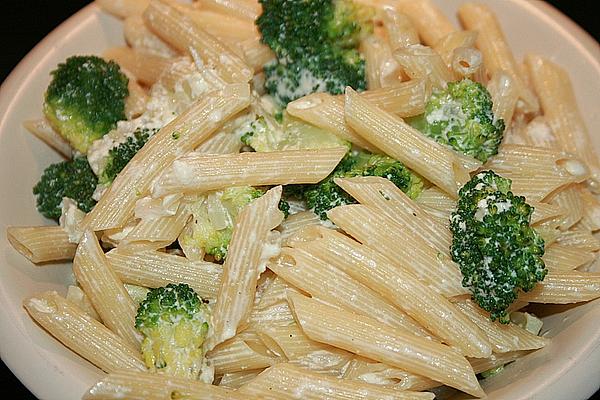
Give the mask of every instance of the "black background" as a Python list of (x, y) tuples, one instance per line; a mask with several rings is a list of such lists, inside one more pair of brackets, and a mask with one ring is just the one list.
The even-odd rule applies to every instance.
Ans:
[[(10, 72), (34, 45), (64, 20), (91, 1), (81, 0), (60, 0), (56, 1), (42, 0), (4, 0), (2, 4), (2, 16), (0, 16), (0, 26), (2, 41), (2, 56), (0, 60), (0, 81), (3, 81)], [(593, 0), (550, 0), (549, 2), (571, 18), (600, 41), (597, 14), (593, 11), (598, 3)], [(26, 400), (35, 398), (14, 376), (4, 364), (0, 362), (0, 384), (5, 394), (12, 393), (12, 398)]]

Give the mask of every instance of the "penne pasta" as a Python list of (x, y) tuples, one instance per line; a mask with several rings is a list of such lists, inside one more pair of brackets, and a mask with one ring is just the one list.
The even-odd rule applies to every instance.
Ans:
[(419, 36), (414, 25), (406, 14), (399, 12), (396, 7), (385, 7), (381, 13), (384, 27), (385, 27), (392, 50), (402, 47), (404, 47), (419, 43)]
[[(360, 93), (361, 97), (375, 104), (384, 110), (402, 117), (414, 116), (423, 113), (429, 96), (429, 89), (426, 80), (420, 79), (414, 79), (408, 81), (399, 83), (374, 90), (368, 90)], [(301, 102), (300, 99), (295, 102)]]
[(150, 1), (148, 0), (95, 0), (96, 3), (104, 10), (120, 18), (124, 18), (136, 15), (140, 15), (145, 10), (148, 5)]
[(40, 226), (38, 227), (8, 227), (6, 233), (8, 240), (15, 250), (32, 262), (36, 264), (60, 261), (72, 260), (78, 245), (70, 242), (68, 233), (61, 226)]
[(279, 228), (281, 233), (282, 245), (287, 245), (289, 241), (295, 240), (295, 236), (308, 226), (321, 225), (321, 220), (313, 211), (303, 211), (291, 215), (283, 221)]
[(413, 24), (416, 28), (423, 43), (430, 46), (435, 44), (440, 40), (456, 29), (450, 21), (434, 3), (432, 0), (402, 0), (397, 2), (396, 6), (399, 11), (409, 16)]
[(412, 335), (403, 333), (381, 324), (375, 320), (336, 309), (300, 295), (291, 295), (290, 299), (295, 317), (304, 331), (311, 339), (326, 343), (417, 374), (425, 376), (478, 397), (484, 394), (467, 360), (457, 351), (449, 347)]
[(100, 322), (102, 322), (100, 317), (97, 312), (94, 308), (90, 300), (80, 287), (75, 285), (70, 285), (67, 290), (67, 295), (66, 293), (65, 299), (70, 302), (77, 307), (83, 312), (90, 317)]
[(154, 186), (152, 195), (157, 198), (171, 193), (188, 192), (200, 193), (232, 186), (254, 186), (307, 183), (316, 183), (327, 177), (346, 153), (348, 149), (339, 147), (330, 149), (263, 152), (250, 152), (220, 155), (199, 153), (193, 153), (178, 159), (165, 171)]
[(406, 391), (399, 391), (357, 381), (345, 380), (314, 373), (287, 363), (281, 363), (269, 368), (260, 374), (253, 380), (242, 386), (238, 391), (242, 394), (268, 400), (272, 400), (302, 398), (307, 400), (330, 399), (370, 399), (379, 398), (405, 400), (432, 399), (436, 396), (431, 393), (421, 393)]
[(130, 297), (106, 258), (94, 233), (86, 230), (82, 238), (73, 261), (73, 271), (77, 280), (107, 327), (120, 336), (133, 348), (138, 348), (141, 341), (141, 335), (135, 328), (135, 317), (137, 310), (137, 306)]
[(534, 303), (568, 304), (592, 300), (600, 297), (600, 273), (594, 272), (564, 271), (550, 271), (541, 283), (540, 281), (533, 290), (527, 293), (523, 293), (519, 296), (519, 300)]
[(523, 79), (516, 61), (509, 47), (499, 24), (492, 10), (487, 5), (478, 3), (465, 3), (460, 6), (458, 10), (458, 15), (461, 22), (465, 29), (479, 32), (475, 43), (477, 47), (483, 54), (484, 65), (490, 77), (501, 71), (509, 75), (514, 81), (519, 93), (519, 98), (523, 104), (523, 110), (527, 112), (536, 112), (539, 108), (538, 100), (535, 95), (528, 87)]
[(366, 67), (365, 73), (367, 82), (368, 89), (372, 90), (396, 84), (400, 82), (401, 68), (397, 61), (393, 58), (391, 46), (383, 39), (375, 35), (372, 35), (361, 42), (361, 47), (365, 59)]
[(494, 353), (504, 353), (513, 351), (538, 349), (543, 347), (550, 343), (548, 339), (538, 336), (512, 323), (504, 325), (498, 322), (491, 321), (488, 313), (481, 309), (471, 299), (465, 300), (454, 303), (469, 319), (483, 330), (488, 337)]
[(587, 251), (583, 251), (579, 248), (571, 246), (555, 244), (546, 247), (543, 259), (548, 270), (553, 271), (567, 271), (574, 270), (580, 267), (588, 265), (594, 261), (596, 257), (594, 253)]
[(392, 388), (396, 390), (425, 390), (437, 387), (441, 385), (439, 382), (395, 368), (385, 364), (359, 357), (356, 357), (349, 362), (344, 371), (343, 378), (345, 379), (358, 380), (366, 382), (375, 382), (384, 386)]
[(497, 120), (502, 119), (505, 124), (505, 129), (509, 127), (513, 118), (519, 95), (517, 84), (513, 78), (502, 70), (500, 70), (493, 74), (487, 86), (487, 88), (490, 93), (493, 102), (492, 111), (495, 119)]
[(348, 193), (361, 204), (368, 206), (383, 214), (395, 222), (409, 229), (412, 235), (419, 238), (437, 251), (448, 254), (452, 239), (452, 235), (447, 226), (429, 215), (416, 203), (390, 181), (384, 178), (374, 177), (357, 177), (355, 178), (336, 178), (334, 182)]
[(153, 0), (144, 13), (144, 19), (150, 28), (156, 34), (179, 51), (188, 54), (195, 59), (200, 59), (206, 65), (217, 70), (219, 76), (229, 83), (248, 83), (252, 77), (252, 71), (243, 60), (217, 39), (208, 33), (194, 21), (192, 17), (183, 14), (165, 0)]
[(159, 56), (167, 57), (171, 58), (177, 56), (177, 52), (148, 29), (140, 13), (139, 15), (135, 15), (125, 18), (123, 26), (125, 39), (128, 45), (134, 49), (142, 52), (155, 54)]
[[(400, 224), (370, 207), (361, 205), (347, 205), (332, 209), (328, 212), (328, 216), (335, 224), (364, 245), (373, 251), (377, 251), (388, 259), (395, 260), (408, 272), (412, 274), (424, 284), (443, 296), (450, 297), (466, 293), (467, 289), (461, 286), (462, 277), (459, 267), (450, 258), (448, 248), (443, 252), (430, 247), (426, 241), (414, 235), (410, 228)], [(396, 241), (399, 237), (403, 238), (403, 246), (398, 246)]]
[(271, 353), (269, 349), (265, 346), (255, 334), (247, 331), (220, 344), (211, 351), (207, 353), (207, 360), (214, 368), (216, 374), (223, 374), (251, 370), (261, 369), (275, 364), (278, 360), (275, 354)]
[(116, 274), (122, 282), (151, 288), (165, 286), (170, 283), (185, 283), (192, 287), (202, 299), (216, 299), (216, 297), (222, 274), (221, 267), (213, 263), (202, 261), (191, 261), (183, 257), (158, 251), (146, 251), (140, 252), (120, 247), (105, 254)]
[(278, 209), (278, 204), (281, 197), (281, 187), (276, 187), (246, 206), (237, 217), (228, 251), (228, 255), (223, 266), (223, 275), (217, 296), (217, 301), (213, 311), (212, 327), (214, 331), (213, 335), (209, 337), (206, 347), (210, 349), (234, 336), (238, 330), (242, 330), (247, 325), (252, 309), (256, 288), (256, 284), (263, 266), (270, 256), (274, 256), (269, 246), (274, 246), (270, 233), (283, 219), (283, 214)]
[[(388, 301), (408, 314), (430, 332), (445, 342), (461, 350), (466, 354), (481, 357), (488, 356), (491, 350), (484, 334), (452, 305), (449, 301), (419, 281), (396, 262), (391, 261), (375, 253), (347, 237), (333, 231), (320, 228), (312, 228), (314, 236), (314, 240), (298, 247), (310, 254), (339, 269), (378, 293)], [(439, 320), (438, 313), (443, 314), (445, 319)]]
[(331, 305), (335, 305), (360, 315), (368, 316), (401, 331), (425, 337), (430, 337), (429, 333), (410, 317), (388, 303), (376, 293), (361, 283), (355, 280), (344, 272), (328, 264), (311, 254), (301, 249), (283, 249), (279, 258), (269, 263), (268, 267), (280, 277), (304, 292)]
[(562, 217), (559, 228), (564, 231), (569, 229), (583, 218), (584, 210), (584, 205), (581, 198), (579, 185), (573, 184), (567, 186), (563, 189), (553, 194), (547, 199), (549, 203), (556, 205), (564, 210), (569, 210)]
[(533, 85), (540, 99), (541, 105), (545, 120), (551, 129), (553, 135), (562, 150), (575, 154), (592, 170), (593, 178), (597, 181), (600, 165), (598, 158), (590, 141), (590, 137), (578, 107), (569, 76), (561, 67), (549, 60), (536, 55), (527, 55), (526, 62)]
[(350, 127), (391, 157), (398, 160), (442, 189), (452, 197), (456, 197), (458, 188), (469, 179), (469, 171), (476, 169), (479, 164), (476, 160), (461, 156), (429, 139), (397, 117), (380, 109), (375, 105), (362, 98), (348, 87), (345, 100), (345, 110), (346, 120)]
[(452, 60), (455, 51), (460, 48), (472, 48), (475, 44), (477, 36), (477, 32), (465, 30), (466, 31), (454, 31), (445, 36), (435, 43), (432, 48), (442, 59), (446, 65), (450, 68), (452, 67)]
[(135, 155), (121, 172), (94, 208), (83, 221), (83, 225), (94, 230), (101, 230), (123, 226), (132, 214), (137, 199), (147, 193), (153, 180), (163, 168), (170, 164), (179, 154), (189, 152), (210, 137), (213, 132), (228, 118), (248, 106), (250, 102), (250, 92), (246, 84), (228, 86), (221, 90), (206, 94), (190, 108), (154, 135), (139, 152)]
[(453, 73), (444, 62), (442, 58), (431, 48), (419, 44), (401, 48), (394, 51), (394, 57), (405, 73), (412, 79), (425, 79), (433, 89), (442, 89), (446, 87), (448, 82), (454, 81), (455, 77)]
[(45, 143), (65, 158), (68, 159), (72, 158), (73, 151), (69, 143), (61, 136), (54, 129), (46, 118), (40, 118), (38, 119), (25, 121), (23, 125), (27, 130)]
[(222, 376), (219, 382), (219, 386), (233, 389), (237, 389), (243, 385), (256, 378), (264, 369), (256, 369), (258, 370), (242, 371), (236, 372), (226, 373)]
[(110, 373), (93, 385), (83, 397), (83, 400), (115, 400), (119, 399), (136, 400), (167, 400), (176, 399), (201, 400), (253, 400), (247, 396), (239, 394), (232, 390), (208, 384), (200, 381), (175, 377), (164, 374), (121, 370)]
[(157, 82), (162, 75), (173, 66), (175, 60), (159, 55), (139, 50), (134, 50), (127, 47), (114, 47), (104, 52), (103, 58), (114, 61), (122, 68), (128, 71), (142, 84), (150, 86)]
[(68, 348), (106, 372), (110, 372), (127, 369), (145, 371), (145, 366), (138, 351), (127, 342), (73, 304), (56, 293), (51, 291), (28, 298), (22, 304), (32, 318), (53, 336)]
[(255, 0), (198, 0), (195, 4), (198, 8), (217, 11), (234, 16), (248, 19), (254, 21), (262, 12), (261, 5)]

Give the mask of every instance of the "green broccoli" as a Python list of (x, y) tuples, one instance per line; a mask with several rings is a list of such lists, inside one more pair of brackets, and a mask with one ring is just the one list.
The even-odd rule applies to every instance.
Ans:
[(92, 197), (98, 181), (96, 176), (90, 167), (86, 157), (79, 157), (74, 159), (53, 164), (45, 169), (38, 183), (34, 186), (33, 191), (37, 198), (37, 209), (45, 217), (58, 220), (61, 215), (61, 204), (64, 197), (68, 197), (76, 202), (79, 209), (85, 212), (90, 212), (97, 202)]
[(337, 206), (356, 203), (355, 199), (348, 194), (335, 184), (334, 179), (361, 176), (377, 176), (387, 178), (410, 197), (414, 199), (421, 193), (423, 186), (422, 180), (400, 162), (386, 156), (372, 154), (364, 152), (349, 152), (342, 160), (330, 175), (322, 181), (313, 185), (293, 185), (285, 187), (285, 195), (305, 200), (308, 208), (313, 210), (322, 220), (327, 220), (327, 211)]
[(52, 72), (52, 80), (46, 91), (43, 110), (45, 115), (56, 130), (78, 151), (85, 154), (93, 141), (100, 138), (116, 126), (117, 121), (125, 119), (125, 100), (129, 93), (128, 88), (128, 79), (120, 70), (119, 66), (114, 62), (107, 62), (97, 56), (74, 56), (69, 58)]
[(288, 150), (313, 149), (318, 149), (338, 147), (345, 147), (350, 148), (350, 143), (341, 139), (329, 132), (292, 117), (284, 113), (280, 124), (273, 118), (267, 115), (258, 116), (250, 125), (249, 131), (244, 134), (241, 139), (243, 143), (251, 147), (258, 152), (264, 152)]
[(111, 149), (108, 153), (105, 164), (99, 175), (99, 183), (105, 185), (110, 184), (139, 150), (141, 149), (148, 140), (153, 130), (147, 129), (137, 129), (132, 136), (129, 136), (126, 141)]
[(491, 171), (485, 171), (476, 175), (460, 189), (457, 208), (451, 216), (450, 225), (453, 236), (451, 248), (452, 259), (459, 264), (463, 277), (463, 286), (471, 290), (474, 301), (491, 314), (491, 319), (508, 324), (509, 318), (506, 309), (516, 300), (519, 290), (528, 291), (532, 290), (538, 282), (543, 280), (547, 273), (542, 257), (544, 253), (544, 241), (538, 233), (530, 227), (530, 220), (534, 209), (526, 203), (524, 197), (514, 195), (511, 191), (511, 181), (500, 176)]
[(498, 148), (502, 140), (505, 126), (503, 119), (495, 119), (492, 110), (492, 100), (490, 94), (484, 86), (467, 78), (460, 81), (448, 83), (446, 90), (435, 91), (427, 103), (423, 114), (411, 118), (407, 118), (407, 122), (427, 136), (444, 145), (449, 146), (455, 150), (484, 162), (490, 157), (498, 153)]
[(201, 248), (205, 254), (212, 256), (218, 261), (225, 260), (229, 243), (231, 239), (235, 219), (244, 206), (248, 204), (253, 200), (263, 195), (264, 191), (248, 186), (234, 187), (211, 193), (197, 201), (192, 206), (193, 218), (184, 231), (179, 240), (183, 250)]
[(342, 94), (346, 86), (351, 86), (358, 91), (366, 89), (365, 64), (357, 50), (360, 40), (373, 29), (372, 21), (373, 13), (370, 8), (356, 5), (351, 0), (307, 0), (303, 1), (285, 0), (260, 0), (264, 12), (257, 20), (257, 25), (261, 33), (263, 43), (267, 44), (276, 54), (277, 60), (265, 66), (266, 89), (282, 106), (309, 93), (326, 91), (333, 94)]
[(203, 345), (209, 331), (210, 312), (209, 308), (190, 286), (183, 284), (168, 284), (167, 286), (151, 289), (144, 300), (140, 303), (135, 320), (135, 327), (143, 334), (144, 338), (141, 345), (143, 357), (148, 368), (152, 371), (160, 371), (170, 375), (193, 379), (199, 379), (204, 363), (204, 354)]

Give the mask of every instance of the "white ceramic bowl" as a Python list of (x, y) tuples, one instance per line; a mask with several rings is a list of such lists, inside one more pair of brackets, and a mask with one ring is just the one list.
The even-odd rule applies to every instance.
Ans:
[[(37, 267), (29, 263), (12, 249), (5, 238), (6, 225), (37, 225), (47, 223), (36, 211), (31, 189), (44, 168), (60, 158), (21, 127), (22, 121), (40, 116), (43, 92), (49, 81), (49, 72), (68, 56), (78, 54), (101, 53), (107, 46), (123, 44), (121, 23), (91, 5), (74, 15), (42, 41), (18, 66), (3, 84), (0, 93), (0, 247), (0, 351), (3, 360), (26, 386), (41, 399), (76, 400), (101, 376), (101, 371), (65, 348), (31, 321), (21, 306), (23, 298), (45, 290), (55, 290), (64, 293), (67, 284), (73, 282), (69, 264)], [(485, 382), (485, 389), (491, 399), (586, 400), (600, 386), (600, 302), (593, 302), (571, 309), (557, 308), (558, 312), (546, 318), (544, 329), (553, 340), (548, 347), (512, 364), (500, 375)], [(535, 52), (552, 58), (570, 72), (579, 103), (596, 148), (600, 151), (600, 137), (596, 134), (600, 129), (600, 49), (595, 41), (571, 21), (541, 1), (509, 0), (487, 0), (488, 4), (496, 11), (510, 44), (519, 60), (526, 52)], [(453, 15), (460, 0), (438, 0), (439, 4), (449, 15)]]

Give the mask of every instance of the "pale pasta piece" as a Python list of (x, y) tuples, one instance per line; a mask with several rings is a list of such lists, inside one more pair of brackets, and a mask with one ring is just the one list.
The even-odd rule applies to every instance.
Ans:
[(156, 250), (167, 246), (176, 241), (178, 237), (184, 228), (191, 215), (191, 211), (185, 202), (181, 202), (173, 215), (166, 215), (155, 218), (142, 219), (127, 235), (119, 244), (120, 247), (131, 246), (144, 247), (149, 249)]
[(280, 277), (314, 298), (324, 301), (331, 305), (335, 305), (360, 315), (368, 316), (401, 331), (425, 337), (432, 337), (429, 333), (410, 317), (386, 301), (376, 292), (354, 279), (344, 272), (301, 249), (283, 249), (280, 257), (269, 263), (268, 267)]
[(372, 90), (392, 85), (400, 82), (400, 76), (402, 71), (400, 66), (393, 56), (391, 47), (385, 40), (375, 35), (371, 35), (361, 42), (361, 47), (366, 63), (365, 72), (368, 89)]
[(170, 283), (185, 283), (189, 285), (204, 299), (215, 299), (222, 276), (221, 266), (213, 263), (202, 261), (191, 261), (187, 258), (158, 251), (147, 251), (139, 252), (124, 248), (119, 248), (109, 251), (106, 256), (114, 271), (122, 282), (142, 286), (153, 288), (165, 286)]
[(484, 4), (476, 3), (465, 3), (459, 7), (458, 12), (459, 18), (465, 29), (476, 31), (478, 32), (476, 43), (478, 49), (482, 52), (485, 67), (489, 75), (492, 76), (500, 71), (504, 71), (514, 80), (519, 92), (519, 97), (523, 104), (523, 110), (529, 112), (536, 112), (539, 108), (538, 100), (535, 95), (529, 88), (523, 78), (516, 61), (507, 43), (499, 23), (490, 7)]
[(200, 193), (235, 186), (253, 186), (308, 183), (316, 183), (327, 177), (347, 152), (347, 148), (337, 147), (328, 149), (316, 150), (299, 150), (264, 152), (249, 152), (219, 155), (200, 153), (192, 153), (175, 160), (171, 166), (165, 170), (154, 186), (152, 193), (153, 197), (161, 197), (172, 193), (193, 192)]
[[(100, 230), (123, 226), (132, 215), (136, 200), (147, 193), (155, 177), (179, 155), (187, 153), (209, 138), (218, 127), (229, 117), (240, 111), (249, 105), (250, 99), (249, 87), (245, 84), (230, 85), (221, 90), (207, 93), (187, 110), (170, 123), (157, 132), (131, 160), (119, 174), (91, 212), (86, 215), (82, 225), (95, 230)], [(176, 138), (172, 135), (177, 132)]]
[(507, 324), (491, 321), (489, 314), (480, 308), (472, 301), (472, 300), (468, 299), (454, 303), (468, 318), (485, 332), (495, 353), (502, 353), (521, 350), (530, 350), (542, 348), (549, 343), (548, 339), (538, 336), (512, 323)]
[(237, 389), (243, 385), (251, 381), (257, 377), (264, 369), (255, 369), (257, 370), (243, 371), (233, 372), (229, 373), (225, 373), (221, 378), (219, 382), (219, 386), (233, 389)]
[(488, 83), (487, 88), (490, 93), (493, 102), (492, 109), (495, 120), (503, 119), (505, 125), (505, 129), (509, 127), (512, 121), (519, 95), (518, 88), (514, 79), (508, 74), (501, 70), (497, 70), (492, 76)]
[(286, 109), (289, 114), (310, 123), (318, 127), (329, 131), (339, 137), (361, 147), (373, 152), (377, 151), (375, 147), (351, 129), (346, 124), (344, 112), (344, 99), (339, 96), (334, 96), (327, 93), (314, 93), (289, 103)]
[(397, 2), (397, 7), (399, 11), (408, 15), (416, 28), (423, 43), (430, 46), (435, 44), (440, 40), (456, 29), (443, 12), (436, 6), (432, 0), (402, 0)]
[(569, 229), (583, 218), (584, 210), (584, 205), (580, 193), (581, 193), (579, 185), (572, 184), (553, 194), (548, 198), (548, 202), (557, 206), (567, 211), (562, 218), (559, 228), (564, 231)]
[(589, 134), (580, 112), (569, 76), (561, 67), (549, 60), (535, 55), (527, 55), (526, 64), (529, 70), (533, 85), (540, 99), (541, 105), (545, 120), (551, 128), (553, 134), (562, 150), (578, 155), (588, 166), (592, 171), (595, 180), (599, 180), (600, 163), (592, 145)]
[(416, 390), (414, 391), (424, 390), (440, 386), (441, 384), (428, 378), (423, 377), (382, 363), (360, 357), (356, 357), (347, 364), (342, 377), (345, 379), (359, 380), (367, 382), (371, 382), (375, 381), (379, 384), (399, 390)]
[(591, 231), (581, 230), (573, 230), (571, 231), (562, 232), (556, 239), (557, 243), (567, 246), (572, 246), (584, 251), (596, 251), (600, 250), (600, 240), (593, 235)]
[(424, 190), (415, 201), (427, 211), (431, 215), (443, 221), (447, 224), (451, 214), (456, 208), (457, 201), (443, 191), (436, 187), (431, 187)]
[(236, 44), (240, 49), (247, 64), (253, 69), (255, 73), (262, 71), (264, 66), (275, 59), (275, 53), (266, 45), (261, 42), (260, 39), (250, 38)]
[(183, 3), (172, 2), (171, 4), (179, 11), (188, 17), (198, 26), (205, 30), (210, 34), (225, 41), (234, 40), (244, 40), (252, 38), (260, 39), (260, 35), (254, 22), (244, 18), (240, 18), (223, 13), (211, 10), (199, 10)]
[(433, 45), (432, 48), (442, 59), (446, 65), (450, 68), (452, 67), (452, 62), (454, 51), (460, 48), (469, 48), (474, 47), (477, 36), (477, 32), (465, 30), (466, 31), (454, 31), (445, 36)]
[(134, 348), (138, 347), (141, 341), (141, 335), (135, 328), (135, 319), (137, 307), (127, 292), (106, 258), (102, 249), (99, 244), (95, 233), (86, 230), (81, 240), (73, 261), (73, 272), (79, 284), (87, 295), (106, 326), (125, 340)]
[[(287, 296), (289, 292), (298, 292), (298, 289), (293, 286), (288, 282), (274, 274), (273, 273), (273, 278), (268, 282), (266, 287), (258, 294), (255, 300), (255, 309), (264, 309), (282, 302), (287, 302)], [(271, 271), (267, 270), (261, 277)]]
[(215, 154), (224, 154), (239, 153), (244, 144), (239, 139), (236, 135), (226, 132), (220, 132), (215, 135), (200, 145), (195, 151), (200, 153)]
[(267, 400), (275, 400), (297, 398), (308, 400), (331, 399), (391, 399), (406, 400), (433, 399), (434, 395), (430, 393), (422, 393), (406, 391), (399, 391), (382, 387), (377, 385), (325, 376), (287, 363), (282, 363), (269, 368), (263, 372), (255, 379), (247, 383), (239, 389), (239, 393)]
[(71, 145), (57, 132), (56, 132), (50, 123), (46, 118), (43, 117), (38, 119), (25, 121), (23, 125), (27, 130), (60, 154), (67, 159), (71, 159), (73, 152)]
[(290, 299), (295, 317), (304, 331), (311, 339), (326, 343), (417, 374), (424, 376), (479, 397), (484, 395), (468, 361), (457, 351), (447, 346), (390, 328), (372, 319), (336, 309), (300, 295), (291, 295)]
[(360, 93), (361, 96), (385, 110), (403, 118), (418, 115), (424, 112), (426, 104), (430, 94), (430, 90), (425, 79), (415, 79), (399, 83), (374, 90), (368, 90)]
[(94, 0), (103, 10), (116, 16), (121, 18), (125, 18), (130, 16), (139, 15), (143, 13), (143, 12), (149, 4), (151, 0)]
[(173, 57), (177, 56), (177, 52), (175, 51), (161, 39), (149, 30), (144, 21), (140, 14), (128, 17), (124, 20), (123, 26), (125, 39), (129, 46), (136, 50), (149, 53), (153, 53), (160, 56), (167, 57)]
[(588, 265), (594, 261), (597, 255), (589, 251), (582, 250), (581, 248), (564, 245), (555, 244), (546, 247), (544, 256), (542, 257), (548, 270), (553, 271), (567, 271), (576, 269), (580, 267)]
[(232, 390), (195, 380), (176, 377), (165, 374), (120, 370), (111, 373), (94, 384), (83, 397), (83, 400), (116, 400), (120, 399), (135, 400), (166, 400), (175, 399), (200, 400), (253, 400), (247, 396), (239, 394)]
[(477, 49), (469, 47), (460, 47), (455, 49), (452, 55), (451, 65), (451, 69), (457, 78), (472, 78), (479, 70), (482, 64), (482, 55)]
[(240, 57), (235, 54), (225, 45), (198, 25), (191, 17), (183, 14), (165, 0), (153, 0), (144, 13), (144, 19), (151, 29), (160, 37), (182, 53), (186, 53), (195, 58), (200, 58), (204, 64), (217, 70), (219, 75), (228, 83), (247, 83), (252, 78), (253, 72)]
[(299, 326), (295, 322), (289, 325), (271, 326), (262, 326), (257, 332), (264, 343), (274, 351), (278, 351), (289, 362), (317, 372), (326, 373), (332, 375), (339, 375), (344, 371), (348, 363), (355, 355), (345, 351), (328, 345), (317, 342), (308, 338)]
[(320, 225), (321, 221), (319, 217), (312, 211), (305, 211), (297, 213), (291, 215), (283, 221), (279, 229), (280, 229), (281, 233), (282, 245), (286, 245), (289, 240), (294, 240), (294, 235), (300, 232), (305, 228), (309, 226)]
[(519, 300), (534, 303), (568, 304), (582, 302), (592, 300), (600, 297), (600, 273), (594, 272), (564, 271), (550, 271), (541, 283), (540, 281), (533, 290), (527, 293), (523, 293), (519, 296)]
[(100, 317), (88, 297), (79, 286), (73, 285), (69, 285), (67, 289), (67, 293), (65, 297), (66, 300), (72, 303), (79, 308), (79, 309), (90, 317), (100, 322), (102, 322)]
[(465, 354), (486, 358), (492, 351), (484, 333), (463, 315), (445, 298), (418, 280), (404, 269), (403, 265), (387, 259), (372, 250), (337, 232), (320, 228), (310, 228), (314, 233), (314, 240), (299, 247), (316, 257), (345, 272), (357, 280), (378, 293), (388, 301), (408, 314), (430, 332), (442, 340), (456, 348), (460, 348)]
[(405, 73), (412, 79), (425, 79), (435, 89), (442, 89), (446, 87), (447, 83), (455, 80), (455, 75), (444, 62), (442, 58), (434, 50), (429, 47), (418, 44), (400, 48), (394, 51), (394, 56), (396, 60), (400, 65)]
[(500, 147), (498, 155), (491, 158), (484, 167), (492, 170), (501, 176), (512, 180), (512, 190), (515, 194), (525, 196), (528, 201), (542, 201), (556, 190), (569, 184), (582, 182), (589, 177), (589, 170), (581, 161), (570, 154), (558, 151), (527, 146), (505, 144)]
[(561, 217), (567, 213), (567, 211), (559, 206), (552, 204), (541, 202), (536, 202), (528, 201), (528, 204), (535, 208), (531, 217), (530, 225), (534, 226), (535, 225), (553, 218)]
[(121, 67), (129, 72), (142, 84), (150, 86), (157, 82), (163, 73), (171, 68), (175, 62), (174, 59), (151, 53), (141, 50), (135, 50), (128, 47), (114, 47), (107, 50), (103, 54), (103, 58), (114, 61)]
[(147, 108), (146, 108), (149, 97), (144, 88), (134, 79), (129, 79), (128, 86), (129, 94), (126, 99), (125, 108), (125, 115), (127, 119), (133, 119), (138, 117), (145, 112)]
[[(328, 216), (335, 224), (364, 245), (392, 260), (397, 260), (402, 267), (424, 283), (443, 296), (450, 297), (468, 292), (461, 284), (462, 276), (459, 266), (451, 260), (447, 249), (443, 252), (435, 249), (422, 239), (414, 234), (408, 226), (399, 223), (370, 207), (361, 205), (347, 205), (332, 209), (328, 212)], [(398, 246), (398, 238), (402, 238), (402, 246)]]
[(345, 111), (346, 121), (357, 133), (390, 156), (404, 163), (405, 165), (442, 189), (452, 197), (457, 197), (457, 188), (469, 180), (469, 171), (476, 169), (480, 165), (476, 160), (462, 156), (426, 137), (394, 115), (386, 112), (358, 95), (354, 90), (347, 88), (345, 100)]
[(215, 374), (221, 374), (265, 368), (278, 362), (276, 355), (271, 352), (260, 340), (255, 334), (247, 331), (220, 344), (206, 355), (208, 362), (215, 368)]
[(421, 209), (418, 203), (412, 200), (389, 180), (378, 177), (357, 177), (353, 178), (336, 178), (334, 182), (348, 193), (361, 204), (374, 208), (399, 224), (409, 229), (412, 235), (420, 238), (430, 246), (443, 253), (448, 253), (452, 240), (452, 235), (446, 224), (441, 223)]
[(398, 11), (396, 7), (385, 7), (382, 11), (381, 15), (383, 20), (384, 27), (385, 27), (392, 50), (402, 47), (408, 46), (419, 43), (419, 37), (415, 27), (408, 16)]
[(584, 212), (581, 220), (576, 226), (576, 227), (584, 228), (590, 231), (594, 232), (600, 229), (600, 200), (595, 196), (586, 188), (581, 188), (580, 194), (584, 205)]
[(248, 19), (254, 21), (262, 12), (261, 5), (255, 0), (199, 0), (193, 4), (202, 9), (207, 9), (217, 11), (239, 17)]
[(288, 304), (287, 301), (281, 301), (263, 308), (254, 308), (251, 313), (248, 321), (249, 325), (265, 326), (288, 325), (294, 323), (294, 319)]
[(499, 367), (523, 357), (532, 352), (530, 351), (513, 351), (515, 352), (498, 353), (494, 353), (491, 357), (485, 358), (469, 358), (469, 361), (474, 369), (475, 373), (480, 373), (495, 368)]
[(96, 320), (89, 316), (75, 305), (66, 300), (55, 292), (50, 291), (26, 299), (22, 304), (32, 318), (53, 336), (68, 348), (106, 372), (128, 369), (146, 371), (145, 366), (138, 351), (123, 339)]
[(282, 187), (277, 187), (270, 190), (263, 196), (255, 200), (244, 208), (237, 217), (233, 230), (227, 257), (223, 266), (223, 275), (217, 296), (217, 302), (213, 309), (213, 335), (209, 337), (206, 347), (210, 349), (232, 337), (240, 330), (247, 326), (252, 309), (256, 290), (256, 286), (261, 270), (261, 263), (266, 262), (269, 257), (276, 254), (269, 254), (269, 246), (274, 246), (269, 241), (269, 232), (283, 221), (283, 214), (278, 208)]
[(51, 262), (72, 260), (75, 254), (77, 245), (70, 242), (68, 233), (62, 227), (58, 226), (18, 227), (7, 227), (6, 235), (8, 240), (15, 250), (35, 264)]

